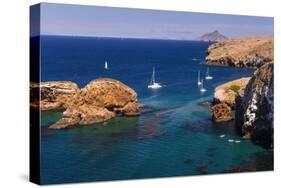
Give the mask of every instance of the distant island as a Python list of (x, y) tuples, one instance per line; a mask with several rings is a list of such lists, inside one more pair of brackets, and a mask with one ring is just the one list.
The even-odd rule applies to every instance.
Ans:
[(210, 41), (215, 42), (224, 40), (228, 39), (227, 37), (223, 35), (217, 30), (214, 31), (209, 33), (207, 33), (199, 37), (198, 40), (203, 41)]

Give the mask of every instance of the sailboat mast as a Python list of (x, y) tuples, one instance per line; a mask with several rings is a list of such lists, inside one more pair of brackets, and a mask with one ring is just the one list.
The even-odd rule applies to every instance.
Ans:
[(198, 71), (198, 82), (200, 82), (200, 71)]
[(154, 85), (155, 82), (155, 67), (153, 67), (152, 82)]

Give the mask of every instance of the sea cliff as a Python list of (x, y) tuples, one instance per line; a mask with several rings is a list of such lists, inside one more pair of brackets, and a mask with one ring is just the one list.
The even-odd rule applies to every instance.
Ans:
[(58, 111), (63, 111), (63, 115), (60, 120), (49, 127), (49, 128), (58, 129), (78, 125), (88, 125), (109, 120), (117, 115), (132, 116), (138, 116), (140, 112), (140, 105), (137, 99), (137, 93), (132, 89), (119, 81), (111, 79), (104, 78), (92, 81), (80, 90), (75, 83), (66, 81), (54, 82), (43, 82), (39, 84), (31, 83), (30, 90), (31, 95), (40, 89), (40, 98), (38, 101), (35, 97), (30, 103), (31, 107), (43, 111), (47, 111), (51, 110)]
[(235, 119), (235, 123), (238, 129), (241, 130), (242, 135), (244, 138), (251, 139), (258, 143), (266, 146), (272, 148), (273, 146), (273, 122), (274, 100), (274, 92), (273, 71), (274, 63), (267, 63), (260, 68), (255, 71), (254, 75), (249, 82), (245, 90), (245, 95), (242, 97), (237, 97), (236, 102), (236, 109)]
[(250, 139), (269, 148), (273, 148), (273, 110), (274, 106), (273, 99), (273, 92), (274, 88), (273, 81), (274, 70), (273, 39), (272, 37), (247, 37), (243, 38), (223, 41), (212, 45), (208, 48), (208, 55), (206, 58), (206, 64), (213, 65), (231, 66), (245, 68), (252, 68), (256, 69), (253, 76), (250, 78), (243, 78), (225, 83), (219, 86), (215, 89), (212, 109), (213, 113), (213, 120), (217, 122), (222, 122), (229, 121), (233, 119), (238, 130), (245, 139)]

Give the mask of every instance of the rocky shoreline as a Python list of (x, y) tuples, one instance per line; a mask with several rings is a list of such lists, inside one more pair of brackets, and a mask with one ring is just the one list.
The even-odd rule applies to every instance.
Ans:
[(83, 88), (79, 89), (76, 83), (65, 81), (43, 82), (39, 83), (32, 83), (30, 87), (30, 95), (33, 96), (33, 93), (40, 91), (40, 95), (39, 99), (31, 97), (30, 105), (32, 109), (44, 111), (63, 111), (63, 115), (60, 120), (49, 127), (53, 129), (58, 129), (70, 127), (78, 125), (90, 125), (92, 124), (106, 121), (118, 115), (129, 116), (138, 116), (140, 113), (141, 104), (137, 101), (137, 93), (131, 88), (119, 81), (106, 78), (98, 79), (92, 81)]
[(260, 68), (255, 71), (254, 75), (249, 82), (245, 90), (245, 95), (242, 97), (236, 97), (236, 104), (236, 109), (235, 119), (235, 123), (237, 128), (241, 131), (243, 138), (250, 139), (254, 141), (267, 147), (273, 148), (273, 125), (274, 97), (274, 87), (273, 74), (274, 63), (267, 63)]
[(216, 122), (224, 122), (229, 121), (234, 119), (234, 114), (233, 112), (236, 108), (236, 98), (239, 97), (243, 97), (245, 88), (248, 83), (250, 79), (250, 77), (247, 77), (243, 78), (228, 82), (221, 85), (215, 88), (213, 103), (212, 102), (213, 120)]
[(206, 64), (213, 65), (230, 66), (244, 68), (252, 68), (256, 69), (253, 76), (250, 78), (243, 78), (225, 83), (215, 88), (213, 103), (211, 108), (213, 113), (213, 121), (218, 122), (224, 122), (234, 120), (236, 128), (244, 139), (249, 139), (268, 148), (273, 148), (273, 111), (274, 107), (273, 98), (273, 76), (274, 72), (273, 47), (273, 37), (248, 37), (237, 39), (227, 40), (213, 44), (208, 49), (208, 55), (206, 58)]
[(258, 68), (267, 63), (272, 62), (274, 58), (273, 55), (273, 37), (265, 36), (261, 36), (257, 37), (241, 37), (243, 38), (224, 40), (210, 45), (207, 51), (207, 56), (204, 62), (209, 65), (226, 66), (238, 67), (245, 68)]

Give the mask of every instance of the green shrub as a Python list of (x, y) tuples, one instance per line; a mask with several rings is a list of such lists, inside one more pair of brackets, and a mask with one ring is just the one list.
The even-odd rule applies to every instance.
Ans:
[(238, 92), (240, 90), (240, 86), (236, 85), (232, 85), (228, 88), (231, 90), (235, 92)]

